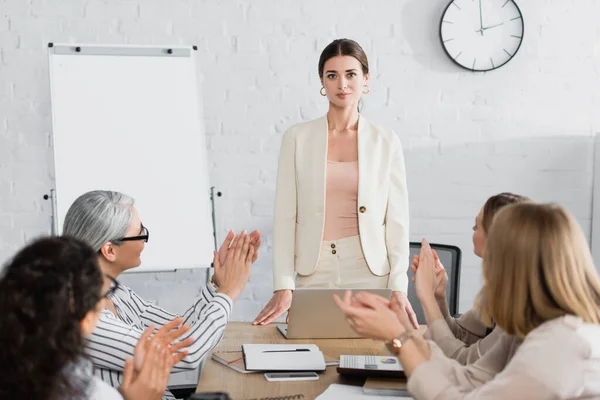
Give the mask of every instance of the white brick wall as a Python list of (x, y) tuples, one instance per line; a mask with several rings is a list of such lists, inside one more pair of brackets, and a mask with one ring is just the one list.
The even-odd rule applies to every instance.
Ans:
[[(85, 0), (81, 2), (58, 0), (1, 0), (0, 5), (0, 262), (5, 260), (30, 237), (49, 232), (50, 206), (41, 198), (52, 186), (51, 126), (46, 46), (48, 42), (113, 43), (181, 43), (198, 45), (203, 81), (204, 113), (208, 139), (211, 182), (225, 195), (217, 200), (217, 220), (220, 237), (228, 229), (258, 228), (264, 233), (264, 245), (247, 288), (235, 307), (234, 319), (251, 320), (271, 295), (272, 242), (271, 231), (276, 163), (282, 132), (293, 123), (323, 115), (328, 105), (318, 93), (317, 61), (321, 49), (335, 37), (352, 37), (362, 44), (369, 56), (372, 69), (372, 91), (364, 100), (364, 115), (396, 130), (405, 148), (411, 208), (411, 240), (418, 240), (424, 235), (432, 241), (460, 245), (464, 254), (460, 309), (469, 308), (480, 285), (480, 263), (472, 253), (470, 235), (473, 218), (488, 195), (503, 191), (515, 191), (543, 201), (558, 201), (574, 212), (589, 236), (592, 194), (592, 134), (600, 128), (600, 32), (597, 24), (600, 2), (593, 0), (519, 0), (525, 19), (525, 42), (516, 58), (500, 70), (478, 75), (458, 69), (445, 55), (439, 43), (437, 29), (441, 13), (448, 0), (306, 1), (130, 0)], [(175, 273), (129, 275), (125, 279), (144, 296), (176, 311), (183, 310), (204, 279), (204, 271), (179, 271)]]

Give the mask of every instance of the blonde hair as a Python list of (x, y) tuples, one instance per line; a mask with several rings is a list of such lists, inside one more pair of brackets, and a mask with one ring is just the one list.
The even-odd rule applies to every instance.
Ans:
[(542, 323), (567, 314), (578, 316), (588, 323), (600, 323), (600, 281), (594, 266), (588, 245), (581, 229), (572, 216), (562, 207), (552, 204), (521, 203), (504, 207), (495, 217), (489, 233), (483, 262), (484, 286), (482, 290), (486, 299), (482, 306), (482, 316), (488, 324), (492, 319), (509, 334), (522, 338)]

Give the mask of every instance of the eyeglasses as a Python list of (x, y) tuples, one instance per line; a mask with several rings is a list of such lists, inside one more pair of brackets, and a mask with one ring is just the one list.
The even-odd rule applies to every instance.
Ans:
[(124, 237), (117, 240), (119, 241), (135, 241), (142, 240), (147, 243), (149, 238), (149, 231), (142, 223), (141, 228), (141, 235), (129, 237)]
[(120, 286), (119, 282), (114, 278), (109, 275), (105, 274), (105, 277), (111, 280), (111, 284), (107, 292), (103, 297), (104, 298), (110, 298), (116, 291)]

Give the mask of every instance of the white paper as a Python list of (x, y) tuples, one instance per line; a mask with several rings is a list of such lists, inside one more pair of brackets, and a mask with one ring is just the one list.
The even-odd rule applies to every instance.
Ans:
[(396, 400), (400, 398), (403, 399), (414, 399), (411, 397), (367, 395), (363, 393), (363, 388), (360, 386), (353, 386), (347, 385), (331, 384), (326, 391), (316, 398), (318, 400), (338, 400), (342, 399), (347, 400)]

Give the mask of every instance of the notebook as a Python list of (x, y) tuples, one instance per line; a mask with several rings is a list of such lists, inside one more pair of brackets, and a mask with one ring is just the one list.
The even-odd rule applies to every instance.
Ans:
[(251, 371), (324, 371), (326, 367), (325, 360), (323, 354), (315, 344), (243, 344), (242, 347), (245, 363), (245, 369)]
[[(243, 353), (240, 346), (240, 350), (215, 350), (212, 354), (212, 359), (238, 372), (246, 374), (250, 373), (261, 372), (259, 371), (252, 371), (246, 370), (245, 365), (243, 358)], [(339, 362), (338, 358), (327, 356), (329, 355), (324, 354), (324, 357), (326, 366), (338, 366)]]
[(398, 379), (390, 378), (368, 377), (363, 387), (363, 393), (368, 395), (391, 396), (409, 397), (410, 395), (407, 389), (407, 381), (403, 378)]
[(348, 355), (340, 355), (340, 364), (337, 369), (338, 373), (345, 375), (373, 376), (386, 377), (393, 377), (400, 378), (405, 377), (403, 369), (397, 357), (387, 356), (359, 355), (360, 356)]

